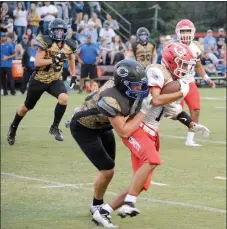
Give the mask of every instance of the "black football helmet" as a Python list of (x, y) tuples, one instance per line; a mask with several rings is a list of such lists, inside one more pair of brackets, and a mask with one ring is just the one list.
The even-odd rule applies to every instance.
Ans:
[[(136, 61), (134, 60), (133, 60), (126, 59), (119, 62), (115, 65), (114, 74), (114, 79), (115, 85), (118, 90), (123, 93), (128, 97), (134, 99), (147, 97), (149, 93), (148, 82), (145, 71), (143, 66)], [(133, 90), (134, 85), (135, 86), (141, 86), (141, 90)]]
[[(67, 33), (67, 25), (62, 19), (58, 18), (55, 19), (49, 23), (48, 29), (49, 35), (49, 37), (53, 40), (60, 41), (64, 41), (66, 39)], [(61, 29), (65, 32), (61, 33), (60, 33), (56, 30)]]
[(150, 34), (147, 28), (143, 27), (141, 27), (137, 30), (136, 35), (138, 44), (139, 43), (143, 45), (145, 45), (149, 42)]

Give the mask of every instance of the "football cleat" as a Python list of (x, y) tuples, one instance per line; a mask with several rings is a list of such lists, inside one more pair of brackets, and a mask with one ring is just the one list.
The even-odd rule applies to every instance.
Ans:
[(199, 147), (203, 145), (197, 143), (193, 141), (186, 141), (185, 144), (185, 146), (192, 147)]
[(96, 225), (105, 227), (106, 228), (118, 228), (118, 226), (117, 225), (113, 225), (110, 219), (110, 215), (109, 212), (103, 209), (99, 210), (101, 211), (97, 210), (95, 211), (92, 217), (92, 220)]
[(125, 218), (127, 216), (133, 217), (138, 215), (139, 213), (140, 215), (140, 210), (136, 208), (135, 207), (134, 203), (129, 202), (125, 202), (122, 206), (118, 211), (118, 216), (122, 217), (120, 218)]
[(57, 126), (53, 126), (53, 124), (50, 128), (49, 133), (55, 136), (55, 139), (58, 141), (63, 141), (64, 139), (63, 135), (60, 133), (62, 132)]
[(17, 129), (12, 126), (12, 123), (9, 128), (7, 136), (7, 140), (9, 145), (14, 145), (15, 144), (15, 140), (16, 132)]
[(90, 209), (90, 213), (93, 215), (94, 214), (97, 209), (98, 211), (102, 208), (103, 204), (99, 205), (92, 205), (91, 203)]

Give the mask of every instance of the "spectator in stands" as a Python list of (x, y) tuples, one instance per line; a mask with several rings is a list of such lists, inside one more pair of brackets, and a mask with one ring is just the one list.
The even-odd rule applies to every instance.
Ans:
[(36, 40), (34, 39), (31, 40), (31, 45), (28, 49), (24, 51), (22, 58), (22, 65), (24, 68), (24, 74), (21, 82), (20, 89), (21, 94), (24, 94), (27, 88), (28, 80), (29, 82), (30, 77), (35, 69), (34, 63), (35, 59), (35, 56), (38, 50), (39, 49), (35, 46)]
[(26, 33), (25, 33), (28, 37), (28, 38), (29, 44), (33, 38), (37, 38), (36, 37), (32, 32), (31, 28), (27, 28)]
[(72, 28), (68, 28), (67, 33), (67, 39), (72, 40), (72, 42), (75, 42), (76, 38), (75, 34), (76, 36), (76, 32), (73, 31)]
[(94, 27), (96, 28), (98, 33), (99, 33), (101, 28), (102, 28), (102, 24), (100, 19), (98, 17), (97, 13), (94, 12), (89, 20), (89, 23), (91, 21), (96, 25)]
[(114, 58), (113, 65), (115, 65), (120, 61), (125, 59), (125, 49), (122, 45), (121, 47), (120, 45), (119, 50), (115, 55)]
[(88, 2), (90, 9), (90, 14), (91, 16), (94, 12), (95, 13), (99, 16), (100, 16), (101, 8), (100, 3), (97, 1), (91, 1), (93, 2)]
[(88, 75), (90, 79), (94, 79), (98, 77), (97, 74), (97, 66), (101, 57), (101, 51), (97, 43), (92, 43), (91, 40), (91, 35), (88, 34), (87, 36), (86, 43), (79, 45), (78, 49), (77, 50), (77, 55), (78, 61), (81, 65), (81, 72), (80, 81), (79, 92), (77, 93), (81, 93), (83, 91), (84, 83), (84, 78), (88, 77)]
[(43, 35), (43, 18), (41, 16), (42, 12), (43, 2), (37, 2), (36, 10), (38, 13), (40, 17), (40, 19), (38, 33), (42, 33)]
[(107, 41), (108, 40), (102, 39), (100, 43), (101, 43), (100, 46), (100, 47), (102, 51), (102, 65), (106, 65), (107, 60), (107, 56), (110, 51), (111, 51), (110, 46), (111, 45), (107, 45)]
[(24, 50), (29, 49), (27, 48), (31, 45), (30, 44), (29, 40), (28, 35), (24, 34), (23, 37), (21, 44)]
[(76, 40), (77, 40), (79, 44), (81, 44), (85, 43), (87, 38), (86, 39), (85, 33), (85, 29), (84, 28), (80, 28), (78, 31), (78, 33), (76, 35)]
[(16, 44), (15, 49), (15, 58), (13, 59), (18, 60), (22, 60), (22, 55), (23, 57), (24, 50), (21, 44)]
[(121, 51), (123, 48), (123, 54), (126, 50), (125, 46), (124, 44), (119, 36), (118, 35), (112, 38), (112, 42), (110, 46), (110, 50), (109, 54), (110, 60), (110, 64), (113, 65), (114, 63), (115, 55), (120, 52), (120, 47), (122, 47)]
[(216, 65), (218, 63), (218, 59), (216, 55), (215, 57), (215, 54), (213, 52), (214, 48), (213, 50), (208, 44), (207, 49), (205, 49), (208, 53), (209, 58), (211, 59), (213, 64)]
[(51, 3), (47, 1), (43, 3), (46, 5), (42, 7), (41, 10), (41, 17), (43, 20), (43, 32), (44, 34), (48, 34), (48, 27), (49, 23), (57, 17), (58, 13), (58, 12), (57, 8), (53, 5), (49, 4)]
[(69, 2), (66, 2), (58, 1), (54, 3), (58, 11), (58, 13), (57, 17), (63, 19), (68, 25), (69, 21)]
[(104, 23), (104, 28), (101, 29), (99, 35), (101, 39), (102, 40), (106, 40), (107, 47), (109, 44), (109, 47), (112, 41), (112, 38), (116, 36), (116, 35), (113, 29), (111, 27), (110, 29), (110, 24), (107, 22)]
[(159, 43), (157, 47), (157, 53), (158, 57), (157, 62), (159, 64), (161, 64), (162, 54), (163, 46), (166, 41), (166, 36), (160, 36), (159, 39)]
[(205, 37), (204, 38), (204, 49), (207, 49), (208, 46), (212, 47), (210, 48), (214, 48), (215, 45), (216, 47), (216, 40), (213, 36), (213, 32), (210, 28), (207, 32), (207, 36)]
[(209, 77), (210, 75), (211, 77), (211, 75), (216, 73), (216, 69), (214, 64), (210, 58), (209, 57), (209, 51), (207, 50), (206, 49), (203, 53), (201, 60), (202, 66), (203, 64), (204, 69)]
[(224, 34), (224, 29), (222, 28), (221, 27), (218, 31), (218, 37), (216, 38), (217, 42), (217, 47), (219, 52), (220, 52), (223, 46), (227, 43), (227, 39), (225, 35)]
[(38, 32), (40, 20), (40, 15), (38, 11), (37, 10), (36, 5), (35, 3), (31, 3), (31, 7), (28, 11), (27, 19), (28, 21), (29, 26), (32, 32), (32, 35), (33, 33), (36, 37), (38, 34)]
[(135, 42), (136, 42), (136, 36), (135, 35), (131, 35), (130, 40), (127, 41), (125, 45), (126, 49), (126, 51), (128, 51), (132, 50), (132, 48), (131, 44)]
[(14, 27), (15, 33), (16, 33), (18, 37), (17, 40), (19, 44), (22, 40), (23, 33), (24, 34), (25, 34), (27, 26), (27, 12), (24, 7), (24, 3), (22, 2), (17, 2), (17, 6), (15, 10), (13, 12), (15, 18), (14, 21)]
[(1, 33), (1, 53), (0, 58), (1, 56), (0, 67), (0, 72), (1, 86), (3, 90), (3, 95), (8, 95), (7, 86), (7, 81), (9, 81), (11, 95), (16, 95), (14, 82), (12, 75), (12, 60), (15, 56), (15, 49), (14, 49), (12, 44), (8, 43), (7, 42), (6, 34), (2, 32)]
[(92, 43), (96, 43), (98, 38), (98, 34), (96, 29), (93, 27), (95, 26), (94, 22), (90, 21), (88, 22), (88, 26), (89, 27), (85, 28), (85, 36), (89, 35), (87, 34), (91, 35)]
[(72, 4), (72, 16), (73, 18), (75, 14), (76, 16), (76, 21), (77, 23), (75, 24), (79, 25), (81, 21), (83, 16), (83, 12), (84, 4), (82, 1), (73, 1)]
[(119, 25), (117, 21), (111, 18), (113, 17), (108, 13), (106, 15), (106, 19), (104, 23), (108, 22), (111, 29), (112, 28), (114, 30), (118, 30), (119, 29)]
[(79, 26), (77, 27), (82, 28), (87, 28), (88, 27), (88, 23), (89, 19), (88, 14), (84, 14), (83, 16), (83, 20), (81, 20)]
[(9, 43), (13, 45), (13, 49), (15, 49), (16, 43), (16, 38), (14, 37), (16, 37), (14, 32), (10, 33), (7, 33), (6, 37), (7, 39), (7, 43)]
[(204, 38), (203, 37), (199, 37), (198, 40), (199, 43), (203, 48), (204, 44)]
[(1, 10), (1, 27), (5, 29), (8, 29), (8, 23), (9, 15), (7, 14), (8, 12), (8, 8), (6, 7), (2, 7)]

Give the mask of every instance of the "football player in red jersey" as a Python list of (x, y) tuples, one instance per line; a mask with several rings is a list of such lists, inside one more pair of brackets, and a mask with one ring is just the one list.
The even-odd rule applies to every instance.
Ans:
[[(201, 63), (200, 58), (203, 51), (203, 47), (198, 42), (194, 40), (195, 32), (196, 30), (194, 25), (191, 21), (187, 19), (182, 19), (184, 20), (179, 21), (177, 25), (175, 30), (177, 37), (178, 42), (182, 43), (188, 46), (191, 50), (196, 61), (195, 70), (196, 71), (192, 74), (188, 75), (188, 81), (190, 88), (189, 92), (182, 102), (181, 103), (183, 107), (184, 105), (184, 101), (185, 101), (189, 108), (192, 120), (198, 123), (199, 119), (200, 107), (200, 96), (199, 91), (195, 83), (195, 79), (194, 79), (195, 72), (199, 75), (200, 76), (213, 88), (215, 88), (215, 83), (209, 78), (204, 69)], [(194, 136), (195, 132), (188, 128), (188, 132), (185, 144), (187, 146), (202, 146), (194, 141)]]

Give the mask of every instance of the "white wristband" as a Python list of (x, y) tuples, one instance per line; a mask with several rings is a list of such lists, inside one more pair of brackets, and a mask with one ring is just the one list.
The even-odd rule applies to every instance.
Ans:
[(210, 80), (209, 76), (206, 74), (205, 74), (203, 78), (206, 82), (207, 81)]

